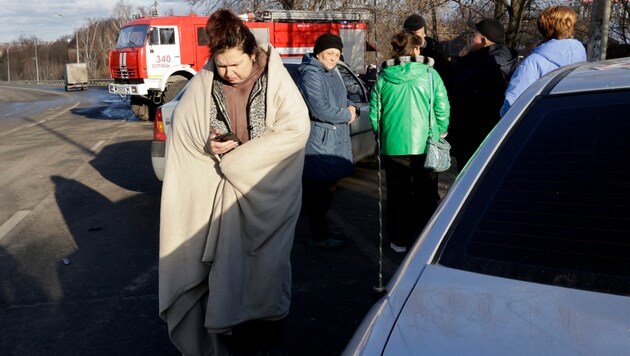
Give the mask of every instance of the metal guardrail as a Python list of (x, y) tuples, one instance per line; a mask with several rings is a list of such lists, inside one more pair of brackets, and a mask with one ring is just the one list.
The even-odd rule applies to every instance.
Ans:
[[(5, 84), (37, 85), (57, 86), (57, 85), (61, 86), (65, 85), (64, 80), (39, 80), (41, 81), (33, 80), (20, 80), (18, 81), (0, 81), (0, 83)], [(115, 81), (112, 79), (93, 79), (88, 81), (88, 86), (106, 86), (110, 83), (112, 83)]]

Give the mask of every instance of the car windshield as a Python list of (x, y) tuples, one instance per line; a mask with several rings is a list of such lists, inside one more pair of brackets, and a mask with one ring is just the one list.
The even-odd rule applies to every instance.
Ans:
[(542, 97), (518, 124), (498, 152), (476, 187), (454, 226), (440, 248), (436, 262), (446, 266), (491, 275), (559, 286), (624, 295), (630, 295), (630, 227), (627, 219), (630, 208), (630, 127), (630, 91), (619, 91)]
[(147, 37), (148, 29), (149, 29), (148, 25), (137, 25), (123, 28), (120, 32), (117, 39), (116, 48), (143, 47), (145, 43)]

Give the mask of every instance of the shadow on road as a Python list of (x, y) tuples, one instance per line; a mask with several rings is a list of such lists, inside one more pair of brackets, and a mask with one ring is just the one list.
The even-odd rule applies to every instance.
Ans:
[[(23, 231), (18, 239), (10, 244), (11, 251), (0, 250), (0, 347), (2, 354), (11, 355), (88, 355), (92, 354), (141, 355), (177, 355), (167, 336), (166, 325), (158, 316), (157, 278), (160, 183), (152, 174), (149, 155), (150, 141), (131, 141), (109, 145), (102, 149), (90, 163), (97, 173), (86, 165), (77, 179), (58, 175), (50, 177), (55, 186), (53, 211), (58, 209), (66, 226), (47, 234), (44, 229), (50, 222), (25, 219)], [(75, 252), (59, 255), (70, 249)]]

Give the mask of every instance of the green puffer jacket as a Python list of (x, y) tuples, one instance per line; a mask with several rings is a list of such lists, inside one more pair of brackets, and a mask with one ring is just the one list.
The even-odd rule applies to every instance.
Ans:
[(385, 155), (415, 155), (424, 154), (429, 127), (430, 85), (429, 74), (430, 70), (433, 79), (435, 128), (437, 132), (433, 132), (433, 139), (438, 140), (440, 134), (447, 131), (449, 122), (450, 108), (446, 90), (442, 80), (438, 73), (432, 68), (433, 62), (432, 58), (421, 56), (406, 56), (388, 60), (381, 65), (381, 73), (376, 85), (373, 89), (370, 107), (370, 117), (374, 131), (378, 131), (379, 123), (382, 128), (381, 137), (381, 153)]

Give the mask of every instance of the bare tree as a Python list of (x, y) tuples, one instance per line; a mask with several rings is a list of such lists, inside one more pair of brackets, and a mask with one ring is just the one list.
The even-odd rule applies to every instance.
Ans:
[[(367, 59), (369, 63), (378, 63), (389, 56), (391, 36), (402, 28), (403, 21), (409, 14), (418, 13), (427, 19), (427, 34), (444, 42), (459, 38), (470, 29), (470, 25), (486, 17), (495, 17), (506, 25), (506, 41), (509, 46), (519, 50), (519, 54), (526, 55), (541, 39), (536, 27), (536, 19), (542, 8), (549, 5), (549, 1), (535, 0), (338, 0), (251, 0), (247, 1), (231, 0), (186, 0), (190, 6), (205, 15), (221, 7), (229, 8), (238, 13), (268, 9), (325, 10), (336, 10), (343, 11), (355, 8), (369, 9), (376, 20), (369, 24), (369, 41), (378, 47), (378, 58), (370, 54)], [(10, 64), (3, 57), (0, 61), (3, 69), (0, 73), (0, 79), (8, 77), (6, 71), (10, 68), (11, 80), (35, 80), (38, 71), (41, 80), (62, 78), (64, 63), (76, 61), (76, 44), (72, 39), (79, 41), (80, 59), (87, 62), (90, 78), (109, 78), (109, 53), (114, 47), (120, 28), (132, 18), (134, 12), (143, 15), (149, 14), (145, 7), (134, 7), (125, 0), (118, 0), (109, 18), (104, 19), (90, 18), (86, 19), (83, 27), (77, 29), (77, 38), (70, 34), (48, 43), (24, 36), (10, 45)], [(610, 46), (616, 46), (618, 55), (630, 55), (630, 1), (616, 1), (612, 4), (610, 24)], [(573, 7), (579, 15), (576, 27), (576, 38), (585, 43), (589, 36), (589, 27), (593, 4), (579, 0), (573, 0), (567, 5)], [(35, 61), (35, 42), (37, 42), (37, 67)], [(173, 14), (172, 10), (166, 10), (165, 14)]]
[(120, 29), (124, 23), (129, 22), (132, 18), (132, 14), (133, 6), (128, 3), (124, 0), (118, 0), (114, 7), (112, 11), (111, 17), (115, 22), (118, 26), (118, 29)]
[[(499, 5), (498, 8), (508, 13), (508, 22), (506, 32), (506, 44), (511, 47), (516, 47), (517, 38), (521, 29), (525, 13), (531, 7), (535, 0), (508, 0), (498, 0)], [(501, 13), (496, 14), (500, 20), (503, 17)]]

